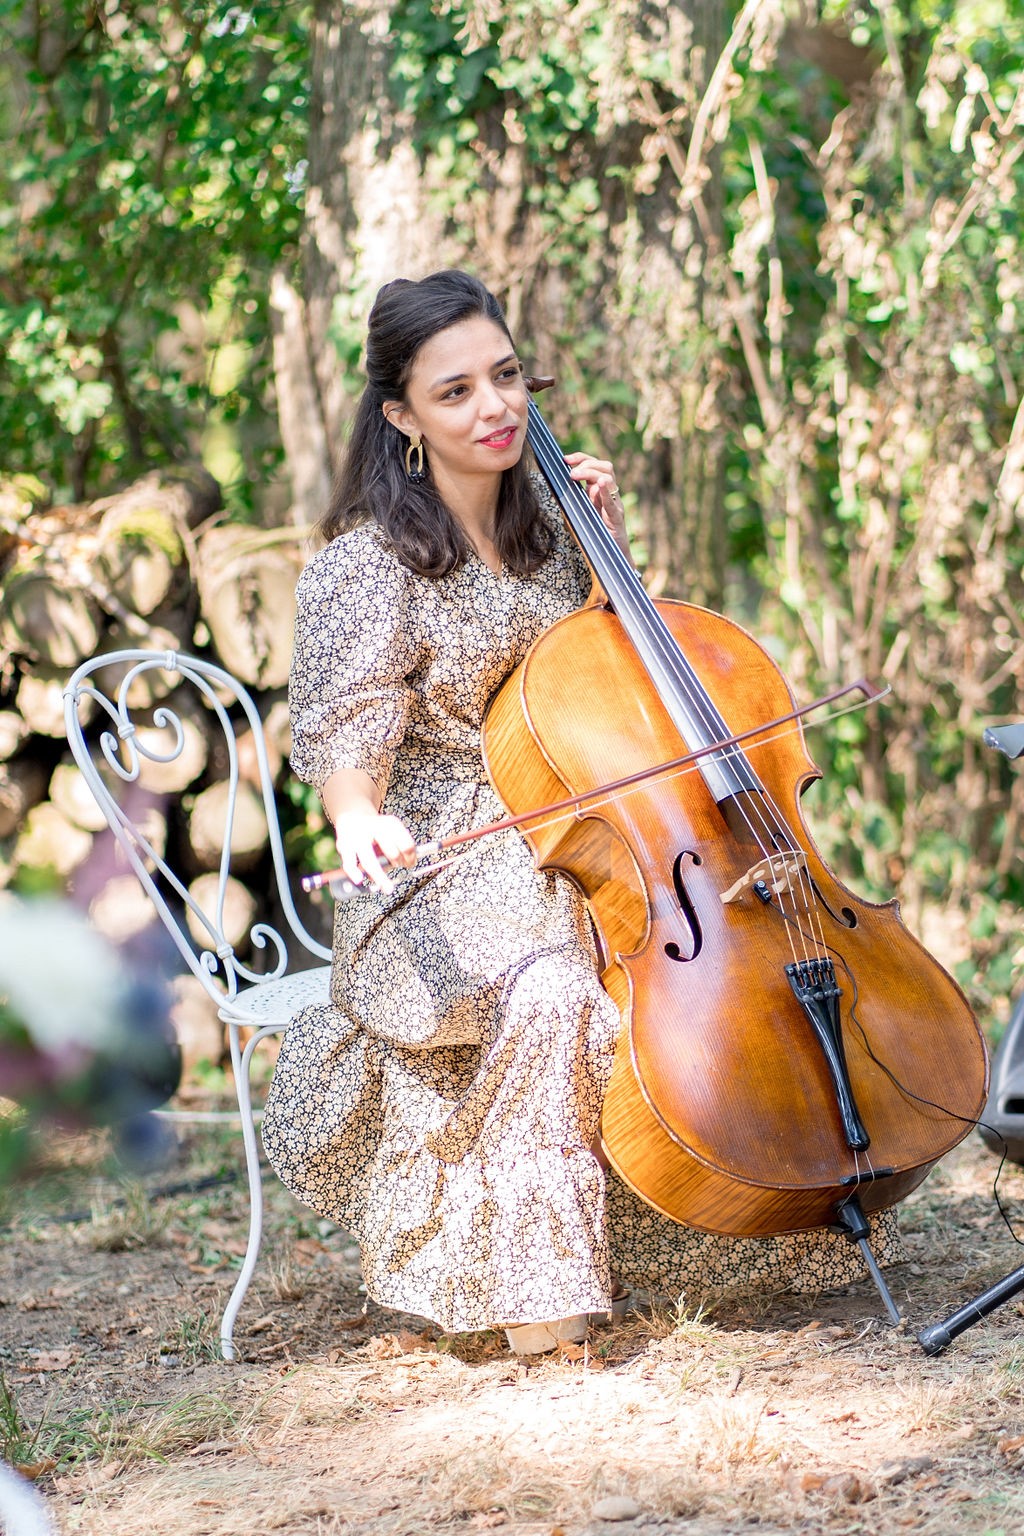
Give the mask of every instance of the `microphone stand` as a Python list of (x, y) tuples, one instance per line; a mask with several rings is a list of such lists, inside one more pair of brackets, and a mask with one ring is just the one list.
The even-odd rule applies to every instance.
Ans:
[(1021, 1266), (956, 1310), (943, 1321), (928, 1326), (918, 1334), (918, 1340), (927, 1355), (932, 1356), (939, 1354), (961, 1333), (1024, 1290), (1024, 1266)]
[[(918, 1334), (918, 1340), (927, 1355), (938, 1355), (961, 1333), (1024, 1290), (1024, 1266), (1021, 1266), (952, 1313), (944, 1320), (928, 1326)], [(983, 744), (1001, 751), (1011, 760), (1024, 756), (1024, 722), (998, 727), (987, 727), (983, 732)]]

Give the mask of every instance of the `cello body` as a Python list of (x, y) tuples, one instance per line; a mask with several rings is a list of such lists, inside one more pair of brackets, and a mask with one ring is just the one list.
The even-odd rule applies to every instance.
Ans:
[[(587, 899), (597, 933), (604, 985), (620, 1009), (622, 1029), (602, 1122), (602, 1141), (613, 1167), (642, 1198), (677, 1222), (728, 1235), (766, 1235), (829, 1226), (851, 1196), (869, 1213), (901, 1201), (972, 1127), (986, 1099), (989, 1061), (983, 1037), (960, 988), (902, 924), (896, 903), (874, 904), (856, 897), (830, 872), (811, 841), (799, 807), (802, 793), (818, 773), (797, 729), (751, 737), (743, 750), (757, 777), (744, 779), (736, 795), (723, 795), (696, 769), (664, 776), (526, 834), (541, 868), (558, 868), (575, 881)], [(484, 757), (496, 791), (515, 814), (679, 757), (681, 735), (616, 611), (600, 602), (560, 621), (539, 638), (493, 699), (484, 726)], [(742, 627), (690, 604), (661, 601), (653, 606), (732, 733), (748, 732), (794, 708), (788, 686), (772, 659)], [(815, 943), (833, 963), (837, 985), (840, 1069), (852, 1096), (844, 1109), (836, 1075), (785, 970), (807, 939), (807, 920), (755, 879), (765, 848), (750, 826), (763, 824), (763, 807), (800, 849), (799, 884), (811, 894)]]

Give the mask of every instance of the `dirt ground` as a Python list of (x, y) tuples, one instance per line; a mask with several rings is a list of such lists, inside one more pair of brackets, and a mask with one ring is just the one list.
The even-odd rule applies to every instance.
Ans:
[[(907, 1322), (892, 1329), (871, 1281), (822, 1297), (685, 1297), (678, 1307), (644, 1297), (622, 1325), (594, 1327), (588, 1345), (526, 1367), (492, 1333), (453, 1337), (365, 1302), (352, 1241), (299, 1206), (268, 1176), (268, 1228), (260, 1265), (237, 1326), (240, 1363), (222, 1363), (216, 1345), (220, 1314), (244, 1247), (245, 1217), (236, 1134), (221, 1126), (184, 1127), (174, 1164), (140, 1184), (114, 1180), (96, 1140), (54, 1141), (46, 1167), (17, 1194), (0, 1249), (0, 1420), (6, 1457), (32, 1469), (59, 1532), (106, 1536), (245, 1536), (262, 1530), (292, 1536), (498, 1531), (513, 1536), (733, 1536), (739, 1532), (1016, 1534), (1024, 1523), (1024, 1334), (1021, 1303), (1013, 1300), (930, 1359), (915, 1334), (1024, 1262), (992, 1203), (996, 1159), (972, 1135), (902, 1208), (910, 1260), (889, 1275)], [(999, 1184), (1004, 1201), (1024, 1229), (1024, 1169), (1008, 1167)]]

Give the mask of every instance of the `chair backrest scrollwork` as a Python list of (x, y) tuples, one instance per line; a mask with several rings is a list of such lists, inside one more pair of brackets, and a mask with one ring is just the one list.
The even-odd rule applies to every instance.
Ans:
[[(211, 662), (179, 652), (123, 649), (96, 656), (76, 669), (64, 692), (66, 730), (71, 751), (127, 862), (148, 893), (185, 962), (219, 1004), (236, 996), (240, 987), (279, 978), (293, 967), (290, 952), (297, 942), (308, 954), (329, 962), (332, 952), (309, 932), (296, 911), (288, 875), (263, 724), (253, 697), (237, 679)], [(209, 898), (199, 902), (139, 813), (146, 766), (174, 764), (184, 750), (193, 699), (208, 712), (223, 765), (223, 822)], [(225, 902), (231, 872), (232, 846), (242, 789), (262, 802), (268, 836), (268, 855), (285, 928), (260, 920), (248, 927), (251, 948), (267, 958), (264, 970), (243, 962), (225, 932)], [(235, 724), (248, 725), (256, 763), (253, 788), (242, 778)], [(190, 685), (192, 693), (178, 697), (182, 685)]]

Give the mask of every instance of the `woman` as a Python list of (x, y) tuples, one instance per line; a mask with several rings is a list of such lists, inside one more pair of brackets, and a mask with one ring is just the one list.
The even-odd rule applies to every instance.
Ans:
[[(334, 827), (341, 867), (366, 893), (336, 908), (331, 1003), (300, 1013), (285, 1036), (262, 1128), (275, 1170), (300, 1198), (359, 1237), (368, 1292), (380, 1303), (431, 1318), (448, 1331), (504, 1326), (513, 1349), (530, 1354), (585, 1335), (588, 1314), (607, 1312), (613, 1303), (612, 1263), (621, 1280), (676, 1293), (747, 1281), (809, 1289), (845, 1283), (863, 1273), (855, 1251), (829, 1234), (737, 1242), (691, 1231), (658, 1216), (601, 1169), (594, 1148), (618, 1023), (618, 1012), (600, 985), (585, 903), (566, 877), (536, 870), (526, 843), (515, 830), (491, 835), (454, 861), (391, 879), (384, 864), (413, 866), (415, 845), (500, 819), (504, 811), (483, 771), (480, 728), (489, 698), (543, 630), (587, 600), (591, 573), (556, 509), (525, 468), (527, 390), (512, 340), (496, 300), (469, 274), (451, 271), (383, 287), (370, 315), (364, 389), (339, 485), (320, 530), (327, 542), (300, 578), (291, 690), (294, 771), (317, 788)], [(612, 465), (600, 458), (574, 453), (567, 461), (624, 551), (628, 546)]]

